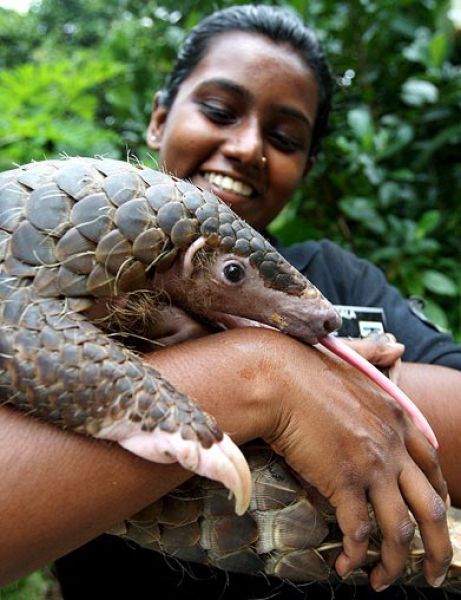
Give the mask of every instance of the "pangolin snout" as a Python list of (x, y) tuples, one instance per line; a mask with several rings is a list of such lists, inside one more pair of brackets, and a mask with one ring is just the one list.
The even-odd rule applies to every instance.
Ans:
[(342, 319), (332, 305), (320, 308), (315, 319), (311, 321), (311, 326), (314, 330), (313, 332), (316, 337), (320, 339), (323, 338), (332, 332), (340, 328), (342, 323)]
[(314, 308), (310, 307), (307, 311), (300, 311), (295, 317), (292, 312), (292, 318), (286, 318), (285, 323), (289, 326), (283, 327), (283, 331), (309, 344), (316, 344), (331, 333), (341, 327), (342, 321), (340, 317), (332, 305), (326, 303), (320, 306)]
[(342, 320), (339, 314), (334, 310), (331, 315), (326, 318), (323, 323), (323, 327), (327, 334), (332, 332), (340, 328), (342, 324)]

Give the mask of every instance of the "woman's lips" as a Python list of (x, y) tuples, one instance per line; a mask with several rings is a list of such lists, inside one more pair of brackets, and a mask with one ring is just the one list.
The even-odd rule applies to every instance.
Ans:
[(191, 178), (193, 183), (204, 189), (208, 190), (217, 196), (227, 204), (231, 206), (241, 205), (248, 202), (252, 204), (260, 195), (254, 187), (243, 181), (222, 173), (211, 171), (202, 171)]
[[(216, 196), (231, 208), (239, 217), (247, 222), (251, 225), (255, 223), (264, 207), (264, 196), (255, 188), (251, 187), (252, 192), (250, 196), (245, 196), (232, 190), (223, 189), (204, 176), (207, 173), (211, 173), (211, 171), (204, 171), (195, 174), (190, 178), (191, 182), (201, 188), (210, 192)], [(225, 181), (224, 185), (229, 182)], [(250, 187), (248, 183), (245, 184)]]
[(251, 186), (244, 182), (228, 175), (224, 175), (220, 173), (210, 171), (202, 173), (202, 176), (215, 187), (221, 190), (231, 192), (249, 199), (254, 194), (254, 190)]

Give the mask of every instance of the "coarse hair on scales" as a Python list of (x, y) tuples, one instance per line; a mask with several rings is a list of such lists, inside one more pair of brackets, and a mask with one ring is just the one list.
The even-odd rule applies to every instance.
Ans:
[(164, 89), (159, 92), (157, 99), (160, 104), (170, 109), (181, 85), (204, 57), (214, 37), (233, 31), (237, 31), (260, 34), (278, 44), (288, 44), (314, 73), (319, 87), (319, 105), (309, 154), (314, 157), (318, 152), (321, 138), (325, 135), (331, 106), (332, 80), (328, 64), (319, 42), (313, 30), (306, 26), (294, 12), (280, 7), (248, 4), (244, 5), (227, 7), (213, 13), (204, 19), (189, 32), (179, 53)]

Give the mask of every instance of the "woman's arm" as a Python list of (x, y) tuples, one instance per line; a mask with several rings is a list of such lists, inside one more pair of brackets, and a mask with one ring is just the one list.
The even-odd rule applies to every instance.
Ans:
[(177, 465), (159, 465), (142, 460), (116, 446), (57, 429), (34, 420), (5, 407), (0, 409), (0, 469), (2, 480), (0, 488), (0, 587), (18, 578), (79, 546), (98, 535), (127, 514), (140, 509), (183, 481), (188, 475)]
[[(429, 556), (426, 562), (426, 574), (431, 583), (443, 575), (450, 552), (442, 502), (425, 475), (443, 495), (443, 483), (427, 442), (403, 416), (397, 407), (358, 373), (334, 359), (279, 333), (259, 330), (234, 330), (178, 346), (150, 355), (149, 361), (177, 386), (197, 399), (239, 443), (262, 436), (306, 479), (313, 483), (335, 505), (345, 536), (345, 552), (336, 564), (342, 574), (363, 559), (368, 537), (367, 495), (371, 499), (384, 531), (383, 560), (373, 572), (372, 583), (375, 589), (391, 583), (400, 572), (408, 550), (408, 533), (411, 529), (407, 508), (407, 502), (422, 527)], [(2, 585), (81, 544), (170, 490), (188, 476), (179, 467), (149, 464), (115, 447), (59, 431), (12, 412), (4, 407), (0, 424), (0, 467), (2, 472), (0, 495), (0, 581)]]
[(411, 363), (402, 363), (399, 379), (399, 385), (418, 405), (429, 421), (440, 443), (439, 454), (441, 466), (448, 485), (452, 503), (461, 508), (461, 476), (459, 466), (459, 460), (461, 449), (461, 438), (460, 434), (461, 420), (461, 371), (441, 366)]
[[(192, 475), (176, 465), (159, 465), (140, 459), (116, 445), (67, 432), (25, 416), (7, 407), (0, 408), (0, 469), (2, 481), (0, 488), (0, 588), (7, 583), (79, 546), (168, 492)], [(259, 374), (238, 378), (235, 372), (243, 363), (251, 370), (256, 368), (255, 356), (246, 353), (246, 346), (235, 343), (239, 336), (229, 336), (237, 339), (226, 344), (225, 339), (217, 346), (212, 337), (202, 341), (200, 348), (191, 344), (178, 349), (161, 351), (150, 355), (151, 362), (185, 391), (201, 400), (202, 406), (215, 415), (223, 429), (231, 433), (236, 442), (241, 443), (259, 436), (265, 429), (265, 402), (259, 403)]]

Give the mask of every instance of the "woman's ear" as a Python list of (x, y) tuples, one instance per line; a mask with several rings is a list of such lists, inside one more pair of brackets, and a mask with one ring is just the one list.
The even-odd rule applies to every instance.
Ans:
[(146, 132), (146, 141), (149, 148), (159, 151), (163, 135), (163, 132), (168, 113), (168, 109), (159, 103), (160, 93), (159, 91), (154, 97), (153, 108), (149, 125)]
[(316, 162), (316, 158), (315, 156), (312, 156), (308, 157), (304, 170), (303, 175), (304, 179), (307, 176), (315, 164)]

